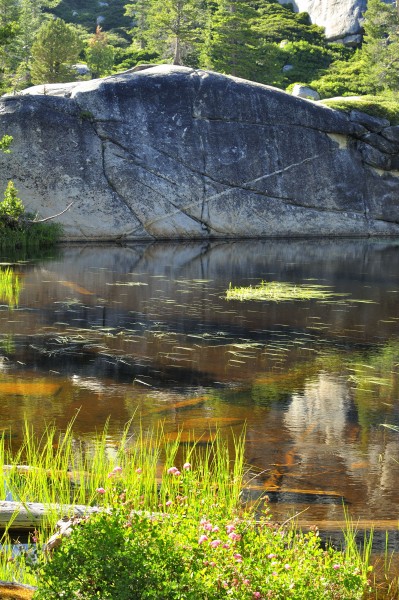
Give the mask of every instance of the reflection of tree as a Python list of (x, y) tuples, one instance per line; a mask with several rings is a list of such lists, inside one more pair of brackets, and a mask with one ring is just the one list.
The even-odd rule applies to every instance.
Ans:
[(20, 275), (14, 272), (12, 268), (8, 267), (8, 268), (0, 270), (0, 302), (6, 302), (11, 310), (12, 309), (19, 305), (19, 297), (22, 290), (22, 284)]

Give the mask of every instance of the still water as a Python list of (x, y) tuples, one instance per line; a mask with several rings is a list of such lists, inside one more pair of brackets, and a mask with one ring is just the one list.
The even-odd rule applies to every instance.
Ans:
[[(226, 436), (238, 435), (246, 423), (246, 457), (251, 469), (252, 494), (269, 493), (273, 513), (278, 519), (303, 511), (300, 520), (333, 530), (343, 524), (343, 502), (352, 517), (367, 525), (372, 520), (377, 528), (397, 530), (399, 498), (399, 434), (381, 424), (399, 425), (399, 240), (327, 240), (299, 241), (263, 241), (137, 244), (126, 247), (103, 245), (63, 246), (54, 257), (10, 264), (11, 283), (0, 286), (0, 427), (17, 447), (21, 439), (24, 418), (40, 433), (52, 422), (61, 430), (76, 416), (75, 433), (87, 439), (101, 429), (110, 416), (109, 443), (111, 449), (127, 421), (132, 418), (132, 435), (139, 425), (152, 429), (161, 421), (171, 441), (180, 433), (185, 444), (194, 437), (205, 444), (218, 426)], [(225, 295), (229, 285), (256, 285), (263, 280), (327, 285), (337, 295), (335, 299), (285, 302), (227, 301)], [(3, 254), (2, 263), (13, 262)]]

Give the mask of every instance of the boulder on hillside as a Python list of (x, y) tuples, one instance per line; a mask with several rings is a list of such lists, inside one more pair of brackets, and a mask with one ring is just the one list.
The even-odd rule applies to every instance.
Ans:
[(367, 6), (367, 0), (279, 0), (280, 4), (292, 4), (295, 12), (306, 12), (310, 15), (311, 22), (325, 28), (325, 32), (326, 36), (329, 41), (339, 41), (353, 45), (355, 36), (360, 34), (362, 30), (362, 18)]

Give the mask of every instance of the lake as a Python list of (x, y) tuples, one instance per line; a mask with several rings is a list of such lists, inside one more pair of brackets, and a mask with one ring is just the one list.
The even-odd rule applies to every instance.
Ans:
[[(378, 529), (396, 528), (399, 499), (399, 433), (382, 425), (399, 426), (399, 269), (399, 240), (383, 239), (332, 240), (328, 239), (134, 244), (128, 246), (104, 245), (66, 245), (46, 259), (15, 261), (3, 253), (0, 289), (0, 382), (1, 430), (16, 448), (22, 440), (24, 419), (40, 434), (49, 423), (63, 430), (74, 417), (76, 435), (89, 440), (109, 421), (108, 436), (110, 453), (117, 444), (121, 431), (131, 418), (131, 435), (162, 423), (168, 439), (174, 440), (180, 431), (183, 444), (191, 443), (193, 438), (206, 445), (218, 427), (229, 439), (246, 428), (246, 453), (252, 497), (268, 493), (274, 514), (280, 521), (297, 512), (301, 522), (316, 523), (328, 530), (339, 529), (344, 519), (344, 505), (351, 516), (367, 527), (372, 520)], [(324, 300), (276, 302), (266, 301), (226, 301), (228, 285), (256, 285), (263, 281), (321, 284), (335, 295)]]

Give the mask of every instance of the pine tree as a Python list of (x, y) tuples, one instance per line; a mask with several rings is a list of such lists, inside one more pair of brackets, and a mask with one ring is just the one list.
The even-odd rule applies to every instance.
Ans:
[(73, 79), (75, 75), (71, 67), (78, 59), (82, 46), (78, 33), (74, 26), (66, 23), (61, 19), (55, 19), (47, 22), (42, 25), (37, 34), (36, 39), (32, 48), (32, 61), (31, 74), (33, 83), (49, 83), (64, 82)]
[(137, 30), (137, 38), (140, 48), (146, 47), (156, 52), (166, 59), (177, 65), (182, 65), (187, 55), (194, 49), (201, 39), (202, 31), (205, 15), (205, 6), (203, 0), (148, 0), (145, 5), (141, 0), (137, 0), (134, 4), (126, 5), (127, 14), (134, 16)]
[(18, 0), (0, 0), (0, 89), (7, 86), (10, 74), (16, 67), (18, 63), (16, 48), (16, 40), (18, 33), (19, 5)]
[(150, 6), (150, 0), (136, 0), (129, 4), (125, 5), (125, 14), (132, 18), (132, 28), (131, 33), (136, 44), (139, 50), (144, 50), (147, 45), (148, 17)]
[(257, 16), (257, 12), (248, 2), (241, 0), (218, 0), (216, 8), (209, 17), (206, 42), (201, 57), (202, 64), (206, 67), (214, 69), (223, 73), (249, 78), (256, 78), (255, 74), (258, 55), (257, 46), (257, 37), (252, 28), (253, 21)]
[(102, 75), (108, 74), (112, 69), (114, 58), (114, 48), (108, 44), (107, 34), (103, 32), (100, 26), (97, 26), (95, 34), (89, 39), (86, 54), (87, 63), (92, 73), (93, 77), (99, 77)]
[(367, 10), (365, 14), (364, 28), (365, 32), (362, 54), (365, 61), (364, 78), (370, 87), (370, 91), (380, 91), (386, 89), (397, 90), (399, 86), (399, 14), (394, 4), (388, 4), (380, 0), (369, 0)]

